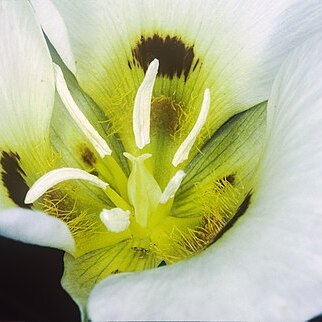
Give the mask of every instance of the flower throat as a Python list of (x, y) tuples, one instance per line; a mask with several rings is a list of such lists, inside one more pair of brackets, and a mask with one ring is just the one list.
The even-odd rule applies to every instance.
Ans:
[[(177, 134), (177, 129), (184, 120), (183, 106), (166, 96), (153, 97), (153, 90), (158, 71), (159, 61), (155, 58), (148, 66), (143, 80), (137, 91), (134, 102), (132, 123), (133, 139), (136, 153), (123, 152), (124, 157), (128, 160), (130, 171), (128, 176), (114, 157), (115, 153), (80, 110), (69, 91), (61, 69), (58, 65), (54, 64), (57, 92), (70, 115), (101, 159), (96, 163), (95, 170), (90, 172), (75, 168), (60, 168), (49, 171), (35, 182), (26, 195), (25, 203), (30, 204), (40, 200), (40, 205), (48, 205), (48, 197), (52, 200), (51, 194), (55, 195), (55, 185), (68, 185), (68, 180), (79, 180), (99, 188), (103, 191), (107, 201), (106, 205), (96, 217), (105, 228), (114, 243), (130, 240), (131, 250), (140, 253), (140, 259), (146, 259), (153, 255), (153, 263), (145, 268), (152, 267), (162, 262), (169, 264), (197, 253), (211, 244), (228, 221), (240, 202), (239, 191), (234, 188), (235, 174), (230, 174), (210, 183), (198, 187), (200, 202), (204, 208), (211, 198), (214, 191), (220, 191), (221, 199), (215, 201), (218, 209), (225, 209), (226, 216), (212, 208), (201, 210), (209, 215), (185, 218), (173, 216), (175, 196), (184, 181), (186, 174), (185, 170), (191, 151), (207, 120), (210, 104), (210, 91), (205, 89), (200, 110), (189, 132), (183, 137)], [(169, 144), (168, 136), (178, 143), (171, 155), (163, 153), (162, 144)], [(155, 166), (159, 159), (169, 159), (168, 171), (156, 170)], [(89, 150), (86, 159), (89, 164), (94, 156)], [(123, 270), (135, 270), (138, 268), (128, 267)], [(76, 234), (76, 241), (82, 238), (80, 234)], [(42, 206), (45, 211), (51, 209)], [(84, 220), (90, 225), (90, 221)]]

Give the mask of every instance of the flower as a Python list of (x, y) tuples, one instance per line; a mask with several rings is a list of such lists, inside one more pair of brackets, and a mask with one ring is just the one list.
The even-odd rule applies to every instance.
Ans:
[[(97, 283), (89, 298), (88, 311), (91, 319), (273, 319), (308, 318), (321, 310), (321, 285), (319, 238), (321, 202), (311, 194), (320, 190), (321, 158), (320, 128), (321, 84), (319, 79), (321, 46), (319, 35), (295, 51), (283, 65), (271, 89), (277, 70), (289, 51), (321, 29), (322, 6), (316, 2), (285, 1), (276, 3), (249, 1), (208, 1), (197, 3), (192, 1), (76, 2), (34, 1), (1, 3), (2, 45), (0, 68), (7, 77), (1, 79), (3, 119), (1, 123), (2, 208), (18, 206), (44, 212), (16, 209), (2, 210), (0, 218), (1, 233), (15, 239), (66, 249), (63, 285), (79, 305), (85, 317), (88, 295)], [(49, 39), (46, 44), (37, 20)], [(155, 270), (144, 270), (181, 261)], [(143, 270), (141, 273), (119, 273)], [(310, 255), (310, 263), (302, 259)]]

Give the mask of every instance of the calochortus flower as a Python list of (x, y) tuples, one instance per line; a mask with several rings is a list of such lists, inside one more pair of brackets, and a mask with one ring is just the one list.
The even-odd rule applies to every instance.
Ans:
[(0, 233), (6, 236), (31, 243), (60, 248), (66, 251), (62, 284), (79, 306), (85, 320), (87, 313), (92, 320), (214, 319), (218, 320), (307, 319), (322, 310), (322, 256), (321, 252), (322, 204), (320, 196), (322, 189), (322, 78), (322, 38), (317, 33), (322, 30), (322, 4), (318, 1), (71, 1), (1, 1), (0, 8), (0, 109), (1, 191)]

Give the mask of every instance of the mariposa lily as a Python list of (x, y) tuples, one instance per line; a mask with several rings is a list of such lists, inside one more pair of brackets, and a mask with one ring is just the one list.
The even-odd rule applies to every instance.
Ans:
[[(0, 228), (3, 235), (27, 242), (65, 249), (65, 272), (61, 283), (78, 304), (85, 319), (87, 312), (92, 320), (137, 319), (217, 319), (305, 319), (317, 314), (322, 308), (321, 237), (321, 123), (322, 72), (320, 36), (313, 36), (322, 29), (322, 5), (317, 1), (199, 1), (59, 1), (1, 2), (0, 100), (1, 104), (1, 199)], [(290, 51), (312, 36), (291, 55), (276, 75), (278, 69)], [(40, 25), (48, 39), (46, 43)]]

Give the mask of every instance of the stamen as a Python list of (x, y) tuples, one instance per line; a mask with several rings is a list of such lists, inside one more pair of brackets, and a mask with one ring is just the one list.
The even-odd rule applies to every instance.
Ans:
[(150, 143), (150, 121), (151, 103), (152, 93), (159, 65), (159, 61), (155, 58), (150, 64), (146, 72), (145, 77), (138, 90), (135, 99), (133, 113), (133, 130), (136, 144), (138, 148), (142, 149), (146, 145)]
[(100, 155), (102, 159), (107, 155), (111, 155), (112, 151), (106, 142), (95, 129), (90, 123), (85, 116), (81, 111), (74, 100), (70, 93), (64, 78), (61, 68), (57, 65), (53, 64), (55, 72), (56, 84), (56, 88), (59, 95), (64, 105), (75, 122)]
[(175, 196), (175, 194), (179, 188), (182, 181), (185, 176), (186, 175), (184, 171), (180, 170), (176, 172), (176, 173), (170, 180), (168, 184), (162, 194), (160, 198), (160, 203), (163, 204), (164, 204), (169, 200)]
[(110, 232), (113, 232), (117, 233), (122, 232), (126, 230), (130, 224), (130, 220), (129, 219), (130, 215), (130, 211), (126, 210), (126, 211), (120, 208), (114, 208), (109, 210), (104, 208), (100, 214), (100, 218), (103, 223)]
[(101, 180), (97, 177), (86, 172), (80, 169), (72, 168), (59, 168), (61, 169), (56, 169), (49, 172), (44, 175), (35, 182), (26, 195), (25, 199), (25, 203), (28, 204), (32, 203), (45, 193), (48, 190), (54, 186), (59, 183), (67, 180), (78, 179), (85, 180), (105, 190), (108, 184)]
[(189, 154), (192, 147), (195, 141), (206, 121), (209, 110), (210, 102), (210, 93), (209, 89), (205, 89), (204, 96), (199, 116), (193, 128), (187, 137), (178, 149), (173, 158), (172, 163), (175, 167), (187, 159), (188, 159)]

